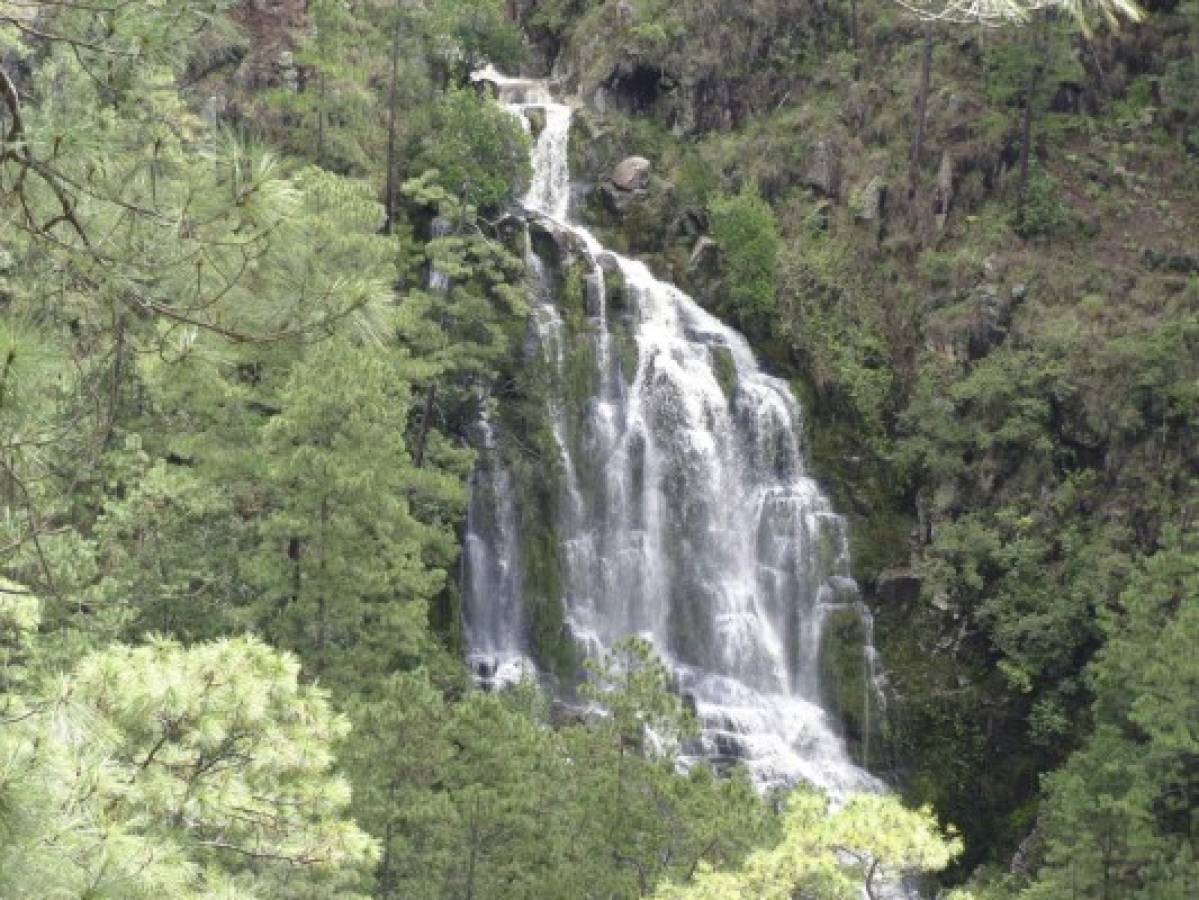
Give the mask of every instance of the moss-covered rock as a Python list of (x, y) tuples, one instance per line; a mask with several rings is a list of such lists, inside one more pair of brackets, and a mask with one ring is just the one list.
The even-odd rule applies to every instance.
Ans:
[(875, 727), (878, 714), (868, 659), (864, 651), (869, 635), (860, 612), (851, 606), (827, 612), (821, 637), (819, 656), (820, 681), (824, 703), (830, 712), (841, 725), (852, 752), (859, 762), (866, 763), (864, 757), (871, 740), (871, 729)]
[(714, 372), (724, 394), (731, 400), (736, 389), (737, 375), (734, 357), (730, 348), (721, 346), (712, 346), (710, 350)]

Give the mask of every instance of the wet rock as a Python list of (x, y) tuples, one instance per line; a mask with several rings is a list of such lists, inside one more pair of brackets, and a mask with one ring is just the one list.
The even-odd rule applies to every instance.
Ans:
[(531, 135), (534, 140), (543, 132), (546, 125), (546, 112), (544, 108), (540, 107), (529, 107), (525, 112), (525, 117), (529, 124)]
[(700, 238), (695, 244), (688, 261), (688, 275), (693, 276), (714, 277), (719, 274), (721, 257), (719, 245), (712, 238), (705, 236)]
[(707, 228), (707, 218), (702, 210), (692, 209), (686, 209), (671, 222), (667, 232), (668, 236), (671, 240), (694, 239), (701, 237)]
[(821, 590), (821, 602), (842, 605), (852, 605), (860, 601), (860, 588), (854, 579), (842, 576), (830, 576), (825, 582)]
[(562, 234), (546, 222), (542, 220), (534, 220), (529, 223), (529, 236), (532, 249), (543, 261), (550, 270), (557, 270), (562, 266), (566, 251)]
[(605, 304), (610, 313), (622, 312), (628, 305), (627, 288), (623, 273), (615, 256), (610, 253), (603, 253), (596, 259), (596, 263), (603, 275), (603, 281), (605, 292)]
[(632, 201), (632, 194), (621, 190), (609, 183), (605, 182), (596, 186), (593, 193), (596, 203), (600, 209), (601, 213), (619, 219), (623, 215)]
[(819, 140), (813, 146), (802, 176), (802, 182), (832, 200), (838, 198), (841, 186), (841, 157), (840, 150), (831, 140)]
[(614, 186), (623, 191), (643, 190), (648, 187), (652, 165), (645, 157), (632, 156), (624, 159), (616, 166), (611, 175), (611, 181)]
[(869, 687), (871, 682), (868, 662), (864, 650), (868, 636), (865, 622), (858, 609), (850, 607), (838, 607), (825, 616), (819, 647), (819, 671), (824, 703), (833, 717), (839, 724), (852, 749), (860, 753), (867, 736), (875, 702)]
[(604, 252), (599, 255), (596, 260), (597, 265), (604, 271), (606, 277), (610, 279), (613, 276), (619, 275), (621, 273), (619, 262), (614, 254), (608, 252)]
[(473, 77), (472, 81), (474, 89), (479, 96), (485, 99), (493, 100), (497, 100), (499, 96), (499, 89), (497, 85), (494, 81), (487, 78), (477, 77)]
[(602, 315), (605, 307), (605, 281), (602, 274), (602, 270), (598, 269), (588, 273), (584, 280), (585, 308), (587, 316), (595, 318)]
[(719, 384), (726, 397), (731, 399), (736, 391), (737, 375), (735, 362), (731, 348), (724, 346), (712, 346), (709, 350), (712, 361), (712, 366)]
[(876, 593), (882, 603), (889, 604), (910, 604), (919, 598), (922, 586), (922, 579), (910, 569), (888, 569), (880, 574), (876, 587)]

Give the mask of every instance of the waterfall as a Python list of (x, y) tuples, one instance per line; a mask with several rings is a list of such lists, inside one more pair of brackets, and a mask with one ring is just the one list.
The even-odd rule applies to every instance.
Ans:
[[(561, 482), (554, 527), (562, 546), (561, 602), (567, 628), (580, 656), (596, 656), (630, 633), (649, 638), (673, 674), (680, 693), (694, 704), (703, 732), (687, 761), (743, 762), (762, 785), (807, 781), (835, 795), (882, 788), (879, 782), (851, 761), (838, 728), (823, 704), (819, 662), (824, 614), (847, 604), (862, 608), (849, 572), (846, 526), (805, 468), (801, 410), (785, 383), (762, 372), (746, 340), (675, 287), (656, 278), (643, 263), (608, 251), (593, 234), (571, 220), (568, 154), (572, 109), (555, 100), (544, 81), (508, 78), (489, 70), (478, 77), (495, 85), (500, 99), (531, 131), (532, 110), (541, 125), (532, 154), (533, 182), (523, 202), (528, 220), (577, 257), (585, 272), (582, 326), (565, 327), (559, 285), (535, 249), (528, 253), (533, 350), (554, 384), (546, 401)], [(464, 612), (469, 658), (481, 683), (502, 684), (532, 670), (534, 654), (524, 607), (518, 486), (501, 461), (493, 416), (486, 411), (479, 427), (480, 460), (473, 486), (465, 559)], [(582, 349), (589, 364), (585, 403), (565, 397), (570, 353)], [(622, 288), (620, 309), (611, 309), (609, 286), (618, 280)], [(873, 648), (860, 648), (873, 679)]]

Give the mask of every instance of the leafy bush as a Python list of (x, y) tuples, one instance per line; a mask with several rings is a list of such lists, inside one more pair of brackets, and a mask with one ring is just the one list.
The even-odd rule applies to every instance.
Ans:
[(1014, 223), (1015, 230), (1023, 237), (1028, 238), (1049, 236), (1062, 232), (1069, 224), (1071, 220), (1069, 209), (1062, 201), (1059, 194), (1056, 180), (1037, 166), (1031, 166), (1023, 206), (1017, 213)]
[(759, 196), (755, 187), (748, 187), (736, 196), (716, 198), (710, 206), (711, 229), (724, 254), (727, 291), (725, 305), (749, 325), (763, 325), (776, 311), (776, 263), (781, 244), (777, 224), (772, 210)]
[(433, 131), (425, 140), (420, 157), (420, 167), (437, 171), (436, 182), (450, 194), (474, 205), (480, 209), (493, 211), (502, 207), (527, 185), (529, 178), (528, 139), (514, 117), (493, 104), (466, 90), (454, 90), (447, 93), (435, 109)]

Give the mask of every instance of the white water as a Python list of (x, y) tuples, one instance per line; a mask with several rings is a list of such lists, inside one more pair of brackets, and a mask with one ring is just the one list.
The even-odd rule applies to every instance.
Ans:
[[(523, 203), (528, 215), (587, 266), (587, 327), (576, 332), (575, 342), (590, 342), (594, 391), (582, 410), (556, 393), (546, 401), (560, 463), (561, 496), (555, 529), (563, 542), (564, 608), (573, 639), (584, 654), (596, 656), (630, 633), (648, 637), (675, 674), (679, 691), (694, 701), (703, 731), (693, 755), (719, 762), (743, 761), (762, 785), (805, 780), (836, 795), (882, 788), (878, 781), (853, 763), (822, 702), (818, 658), (823, 620), (831, 610), (849, 607), (864, 612), (849, 574), (845, 524), (804, 469), (801, 411), (785, 383), (762, 373), (746, 341), (675, 287), (657, 279), (643, 263), (608, 252), (590, 232), (569, 220), (571, 107), (555, 101), (545, 83), (486, 73), (478, 77), (497, 85), (501, 101), (525, 122), (534, 108), (545, 118), (532, 154), (533, 180)], [(523, 603), (516, 487), (498, 459), (494, 426), (485, 414), (467, 541), (465, 615), (470, 657), (480, 680), (489, 686), (516, 679), (533, 668)], [(547, 263), (530, 251), (528, 266), (537, 351), (560, 387), (571, 346)], [(606, 307), (605, 273), (619, 273), (627, 294), (620, 313)], [(635, 342), (635, 368), (612, 349), (620, 329)], [(863, 664), (873, 673), (873, 648), (863, 647)]]

